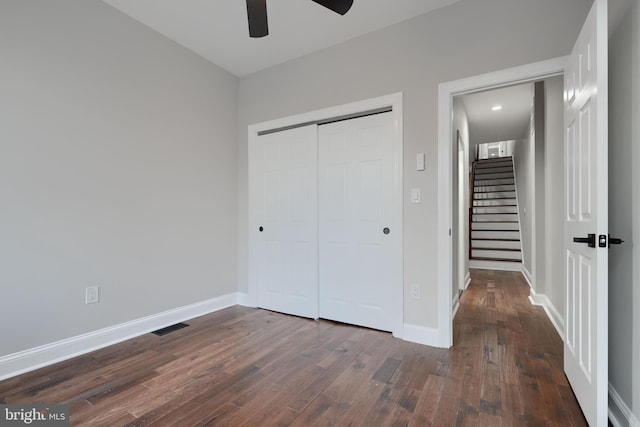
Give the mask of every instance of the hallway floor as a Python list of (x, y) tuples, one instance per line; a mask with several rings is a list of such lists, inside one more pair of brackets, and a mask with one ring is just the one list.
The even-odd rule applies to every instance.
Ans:
[(532, 425), (582, 426), (587, 424), (563, 371), (563, 343), (542, 307), (533, 306), (528, 300), (529, 288), (521, 273), (486, 270), (471, 270), (471, 284), (461, 297), (461, 305), (454, 322), (454, 343), (451, 367), (448, 375), (463, 380), (460, 386), (460, 398), (469, 404), (469, 411), (490, 412), (493, 407), (499, 414), (503, 425)]

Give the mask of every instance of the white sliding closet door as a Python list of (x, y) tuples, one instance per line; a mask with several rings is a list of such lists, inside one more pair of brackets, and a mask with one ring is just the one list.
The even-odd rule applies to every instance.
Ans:
[(393, 244), (401, 231), (393, 222), (393, 113), (383, 113), (319, 126), (319, 315), (323, 318), (389, 331), (393, 331), (394, 299), (394, 287), (401, 287), (402, 283), (394, 283), (393, 266)]
[(250, 176), (250, 193), (253, 233), (255, 253), (252, 257), (258, 291), (258, 307), (311, 318), (318, 318), (318, 233), (317, 154), (317, 125), (303, 127), (260, 136), (250, 148), (251, 157)]

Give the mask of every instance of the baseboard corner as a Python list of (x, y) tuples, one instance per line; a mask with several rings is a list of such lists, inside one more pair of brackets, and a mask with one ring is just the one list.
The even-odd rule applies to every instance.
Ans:
[(429, 327), (405, 323), (403, 330), (403, 339), (407, 341), (429, 346), (442, 348), (441, 342), (443, 341), (440, 336), (438, 329)]
[(609, 418), (614, 427), (640, 427), (640, 421), (625, 402), (610, 382), (608, 386), (609, 396)]

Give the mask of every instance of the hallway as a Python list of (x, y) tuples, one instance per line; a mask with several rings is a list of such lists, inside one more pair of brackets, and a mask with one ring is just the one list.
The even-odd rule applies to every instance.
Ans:
[[(521, 273), (486, 270), (471, 270), (471, 284), (461, 297), (461, 305), (454, 322), (454, 346), (452, 350), (449, 377), (462, 378), (459, 388), (461, 401), (466, 402), (468, 413), (472, 416), (476, 412), (499, 414), (503, 425), (536, 425), (582, 426), (587, 425), (563, 371), (563, 343), (541, 307), (534, 306), (528, 301), (529, 289)], [(463, 417), (463, 413), (458, 413), (458, 422)]]

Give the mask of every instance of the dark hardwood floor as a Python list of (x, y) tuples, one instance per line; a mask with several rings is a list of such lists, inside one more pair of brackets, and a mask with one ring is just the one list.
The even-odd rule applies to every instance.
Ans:
[(163, 336), (149, 334), (36, 371), (0, 382), (0, 403), (69, 403), (72, 425), (103, 426), (171, 426), (220, 425), (237, 426), (306, 425), (421, 426), (580, 426), (587, 425), (562, 370), (562, 342), (541, 308), (532, 306), (527, 299), (528, 289), (519, 273), (473, 270), (471, 287), (465, 292), (454, 325), (455, 346), (450, 350), (438, 349), (402, 341), (386, 333), (325, 321), (317, 322), (276, 313), (237, 306), (186, 322), (191, 326)]

